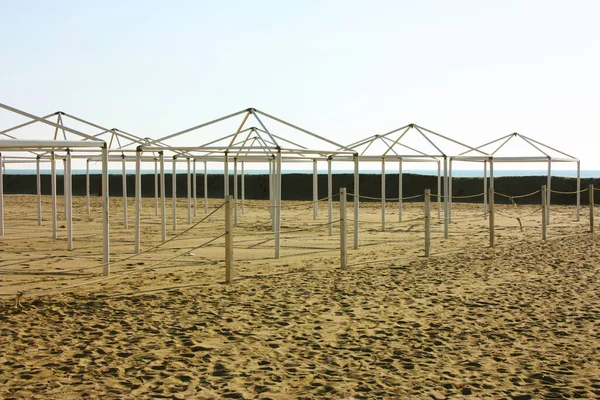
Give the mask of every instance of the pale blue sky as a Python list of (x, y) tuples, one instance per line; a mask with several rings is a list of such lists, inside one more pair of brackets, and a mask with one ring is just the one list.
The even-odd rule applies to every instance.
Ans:
[(40, 115), (60, 110), (144, 136), (159, 137), (247, 107), (259, 108), (344, 144), (413, 122), (474, 145), (517, 131), (582, 158), (582, 169), (600, 169), (597, 115), (600, 104), (600, 1), (522, 1), (314, 1), (292, 2), (260, 1), (243, 2), (91, 1), (1, 1), (0, 26), (1, 47), (0, 102)]

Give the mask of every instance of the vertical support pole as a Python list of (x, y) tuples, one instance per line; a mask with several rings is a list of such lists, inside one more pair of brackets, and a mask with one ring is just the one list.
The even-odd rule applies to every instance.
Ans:
[(123, 204), (123, 208), (124, 228), (127, 229), (128, 227), (128, 221), (127, 198), (127, 186), (126, 163), (126, 159), (124, 155), (122, 155), (122, 188)]
[(275, 231), (274, 220), (274, 182), (273, 184), (274, 178), (274, 174), (273, 169), (274, 167), (273, 160), (269, 160), (269, 189), (270, 211), (270, 218), (272, 222), (272, 229), (274, 233)]
[(448, 176), (448, 161), (445, 155), (443, 160), (444, 164), (443, 180), (444, 190), (444, 201), (443, 199), (444, 206), (444, 238), (447, 240), (449, 236), (448, 232), (449, 222), (449, 208), (448, 201), (449, 197)]
[(313, 220), (316, 220), (318, 216), (318, 177), (317, 172), (318, 174), (317, 165), (317, 160), (313, 158)]
[(595, 202), (594, 195), (594, 185), (590, 183), (589, 188), (589, 203), (590, 221), (589, 219), (590, 225), (590, 231), (593, 235), (594, 231), (594, 206)]
[(57, 239), (57, 190), (56, 167), (56, 162), (55, 153), (53, 150), (51, 153), (51, 181), (52, 213), (52, 221), (53, 239)]
[(276, 162), (275, 171), (276, 169), (275, 184), (276, 189), (275, 196), (276, 201), (275, 208), (275, 226), (276, 230), (275, 235), (275, 258), (280, 259), (281, 228), (281, 201), (282, 197), (281, 195), (282, 189), (281, 185), (282, 163), (281, 150), (278, 149), (278, 152), (276, 158)]
[(109, 185), (108, 162), (108, 149), (106, 143), (102, 149), (102, 191), (103, 213), (103, 274), (107, 277), (110, 273), (110, 248), (109, 225)]
[(495, 210), (494, 212), (495, 199), (494, 182), (493, 161), (490, 157), (490, 175), (489, 198), (489, 223), (490, 247), (495, 247)]
[(431, 221), (431, 215), (430, 205), (431, 193), (430, 189), (425, 189), (424, 200), (424, 210), (425, 214), (424, 225), (425, 236), (424, 238), (425, 244), (424, 242), (425, 257), (429, 257), (430, 255), (431, 231), (430, 233)]
[(386, 224), (386, 179), (385, 162), (385, 158), (382, 158), (381, 167), (381, 228), (382, 232), (385, 232)]
[(577, 176), (576, 189), (577, 193), (576, 202), (577, 211), (576, 216), (576, 220), (578, 221), (580, 220), (581, 208), (581, 189), (580, 168), (580, 161), (577, 161)]
[(228, 154), (229, 153), (225, 152), (224, 159), (224, 176), (223, 174), (224, 182), (224, 194), (225, 196), (229, 196), (229, 159)]
[(488, 197), (487, 193), (488, 189), (487, 166), (487, 161), (484, 161), (483, 180), (484, 201), (484, 211), (483, 215), (485, 220), (487, 219), (488, 207)]
[(548, 161), (548, 165), (547, 186), (547, 210), (546, 208), (547, 214), (547, 222), (549, 226), (550, 224), (550, 214), (551, 194), (551, 160), (549, 157)]
[(360, 201), (359, 178), (359, 159), (358, 154), (354, 154), (353, 159), (354, 157), (354, 249), (358, 249), (359, 241), (359, 213)]
[(234, 219), (234, 226), (238, 227), (238, 164), (237, 157), (234, 157), (234, 199), (233, 203)]
[(135, 178), (135, 232), (134, 236), (135, 242), (135, 254), (139, 254), (141, 250), (141, 195), (141, 155), (142, 151), (139, 147), (136, 149)]
[(193, 162), (193, 174), (192, 181), (193, 203), (194, 217), (197, 217), (197, 175), (196, 160), (194, 157)]
[(187, 178), (186, 182), (187, 196), (187, 219), (188, 225), (191, 225), (192, 221), (192, 210), (191, 212), (192, 206), (192, 193), (191, 170), (191, 162), (190, 158), (186, 158), (187, 170)]
[(204, 170), (204, 183), (203, 181), (204, 187), (204, 212), (208, 214), (208, 178), (207, 161), (204, 161), (204, 166), (203, 164)]
[(86, 159), (86, 203), (87, 213), (89, 217), (91, 213), (91, 203), (90, 188), (90, 184), (89, 163), (90, 159)]
[(231, 214), (231, 198), (229, 195), (225, 195), (225, 280), (226, 284), (230, 284), (233, 278), (233, 226)]
[(71, 165), (71, 152), (67, 148), (67, 152), (65, 162), (64, 181), (65, 193), (64, 195), (65, 199), (66, 213), (67, 239), (67, 249), (72, 252), (73, 248), (73, 241), (72, 218), (72, 188)]
[(399, 160), (399, 180), (398, 184), (399, 184), (398, 188), (399, 206), (399, 222), (402, 222), (403, 215), (403, 162), (401, 157)]
[[(41, 186), (40, 163), (40, 156), (36, 156), (36, 184), (37, 202), (38, 224), (38, 226), (42, 226), (42, 215), (41, 192)], [(89, 213), (89, 204), (88, 206), (88, 215)]]
[(340, 188), (340, 264), (341, 268), (347, 268), (347, 234), (346, 197), (346, 188)]
[(328, 226), (328, 230), (329, 236), (333, 236), (332, 213), (333, 209), (332, 188), (332, 160), (330, 156), (327, 161), (328, 169)]
[(176, 231), (177, 227), (177, 161), (177, 157), (173, 155), (172, 166), (172, 217), (173, 231)]
[(438, 159), (437, 168), (437, 195), (438, 193), (437, 202), (437, 218), (440, 219), (441, 217), (441, 209), (442, 199), (441, 194), (442, 196), (441, 173), (441, 164), (439, 160)]
[(452, 174), (453, 166), (453, 161), (452, 157), (450, 157), (449, 161), (449, 165), (448, 186), (448, 191), (449, 195), (448, 200), (448, 222), (451, 223), (452, 219), (452, 199), (453, 187), (452, 189), (453, 181), (453, 172)]
[(160, 185), (161, 207), (161, 239), (163, 243), (166, 241), (166, 192), (165, 169), (164, 156), (163, 151), (159, 152), (160, 174)]
[(62, 159), (63, 161), (63, 197), (64, 215), (65, 222), (67, 218), (67, 197), (66, 190), (67, 192), (66, 173), (66, 168), (67, 170), (66, 163), (66, 157)]
[(313, 158), (313, 220), (316, 220), (318, 216), (318, 201), (319, 197), (318, 196), (318, 169), (317, 160)]
[(158, 161), (155, 157), (154, 160), (154, 187), (155, 207), (155, 216), (159, 215), (158, 209), (159, 209), (158, 203), (159, 205), (159, 199), (158, 201), (159, 194), (159, 190), (158, 169)]
[(542, 239), (545, 241), (547, 238), (547, 219), (546, 209), (547, 205), (546, 200), (547, 190), (546, 185), (542, 185), (541, 190), (542, 213)]
[(241, 212), (243, 216), (245, 213), (245, 163), (243, 160), (241, 163)]
[(4, 235), (5, 231), (4, 216), (4, 201), (3, 180), (3, 175), (4, 175), (2, 159), (2, 155), (0, 152), (0, 235)]

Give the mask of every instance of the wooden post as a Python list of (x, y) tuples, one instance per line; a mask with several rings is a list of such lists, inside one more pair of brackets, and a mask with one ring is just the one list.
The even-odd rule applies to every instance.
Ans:
[(231, 200), (231, 196), (227, 195), (225, 197), (225, 271), (226, 273), (225, 280), (227, 284), (230, 284), (233, 278), (233, 227), (232, 212), (231, 208), (232, 204)]
[(204, 210), (205, 214), (208, 213), (208, 178), (207, 161), (204, 161), (203, 167), (204, 169), (204, 179), (203, 183), (204, 187)]
[(340, 264), (341, 268), (347, 268), (347, 229), (346, 206), (346, 188), (340, 188)]
[(173, 231), (177, 231), (177, 171), (177, 157), (173, 155), (172, 164), (172, 205)]
[(141, 188), (142, 188), (141, 181), (141, 158), (142, 152), (139, 146), (136, 150), (136, 159), (135, 164), (136, 168), (135, 173), (135, 231), (134, 235), (135, 245), (135, 254), (139, 254), (141, 251), (141, 195), (142, 197)]
[(5, 224), (4, 221), (4, 205), (3, 180), (3, 174), (4, 176), (2, 161), (2, 155), (0, 152), (0, 235), (4, 235)]
[(158, 161), (155, 157), (154, 162), (154, 186), (155, 206), (155, 216), (159, 216), (158, 210), (158, 206), (159, 202), (158, 197), (159, 190), (158, 169)]
[[(57, 239), (57, 198), (56, 200), (57, 192), (56, 167), (55, 151), (51, 151), (51, 181), (52, 215), (52, 221), (53, 239)], [(1, 163), (1, 156), (0, 161)], [(0, 200), (1, 202), (1, 195)]]
[(128, 220), (127, 199), (127, 186), (126, 163), (126, 159), (124, 155), (122, 155), (122, 191), (123, 213), (123, 220), (124, 228), (128, 230)]
[(329, 236), (333, 236), (332, 213), (333, 208), (332, 189), (333, 191), (332, 182), (332, 160), (330, 156), (327, 161), (328, 169), (328, 226), (328, 232)]
[(101, 190), (102, 188), (103, 218), (103, 274), (107, 277), (110, 273), (110, 246), (109, 223), (109, 190), (108, 149), (106, 145), (102, 149), (102, 183)]
[(489, 214), (488, 219), (489, 217), (489, 235), (490, 247), (495, 247), (495, 224), (494, 201), (494, 189), (493, 185), (490, 185), (489, 190)]
[(160, 192), (161, 200), (160, 198), (161, 206), (161, 239), (163, 243), (166, 241), (166, 196), (165, 192), (166, 188), (165, 175), (165, 171), (164, 156), (163, 151), (159, 152), (160, 172)]
[(590, 183), (589, 188), (589, 197), (590, 217), (590, 231), (593, 235), (594, 231), (594, 185)]
[(424, 222), (425, 226), (425, 257), (430, 257), (430, 244), (431, 240), (430, 225), (431, 225), (430, 204), (431, 193), (430, 189), (426, 189), (424, 197), (425, 201), (424, 208), (425, 214), (425, 218)]
[(193, 162), (193, 170), (192, 183), (193, 203), (194, 217), (197, 217), (197, 175), (196, 164), (196, 160), (194, 157)]
[(186, 177), (187, 201), (187, 221), (188, 225), (191, 225), (192, 221), (192, 191), (191, 168), (191, 162), (190, 158), (186, 158), (187, 173)]
[(359, 188), (359, 161), (358, 154), (355, 154), (353, 158), (354, 158), (354, 249), (358, 249), (359, 243), (359, 209), (360, 205)]
[(238, 226), (238, 204), (239, 200), (238, 191), (238, 164), (237, 157), (234, 157), (234, 177), (233, 181), (234, 189), (234, 205), (233, 203), (234, 211), (234, 226)]
[(72, 209), (72, 188), (71, 165), (71, 153), (69, 149), (67, 149), (65, 164), (64, 179), (64, 185), (66, 193), (64, 193), (66, 215), (65, 215), (67, 230), (67, 248), (70, 252), (73, 250)]
[(547, 239), (547, 215), (546, 211), (547, 205), (547, 196), (546, 198), (547, 192), (547, 186), (542, 184), (541, 191), (542, 213), (542, 239), (545, 240)]

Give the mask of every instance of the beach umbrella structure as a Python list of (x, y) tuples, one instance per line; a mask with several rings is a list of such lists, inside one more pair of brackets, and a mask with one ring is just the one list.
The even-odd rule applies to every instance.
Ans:
[[(7, 105), (0, 104), (0, 109), (3, 121), (20, 121), (16, 124), (0, 131), (0, 159), (7, 157), (6, 153), (10, 153), (15, 156), (15, 160), (25, 161), (29, 159), (36, 159), (38, 224), (41, 224), (41, 206), (40, 161), (47, 156), (51, 165), (52, 174), (51, 181), (52, 203), (52, 224), (53, 238), (57, 239), (56, 158), (64, 158), (65, 164), (64, 188), (65, 192), (65, 214), (67, 233), (67, 242), (68, 250), (73, 250), (72, 195), (71, 166), (74, 154), (97, 155), (101, 150), (103, 200), (103, 270), (105, 275), (109, 274), (110, 267), (109, 250), (108, 167), (108, 144), (103, 140), (99, 139), (89, 132), (64, 124), (61, 113), (55, 113), (42, 117), (37, 116)], [(0, 236), (4, 234), (3, 167), (9, 158), (0, 163)], [(57, 123), (49, 119), (57, 116)]]
[[(281, 202), (281, 184), (282, 164), (287, 163), (315, 163), (319, 161), (330, 161), (334, 158), (343, 156), (352, 158), (355, 152), (338, 143), (296, 125), (255, 108), (248, 108), (165, 136), (138, 146), (136, 153), (136, 188), (141, 182), (139, 162), (145, 152), (159, 152), (160, 171), (162, 231), (163, 242), (166, 236), (165, 188), (164, 171), (165, 158), (171, 158), (173, 164), (172, 217), (173, 230), (177, 229), (177, 189), (176, 184), (177, 160), (185, 159), (187, 170), (188, 223), (191, 223), (189, 211), (193, 192), (195, 204), (196, 162), (202, 162), (204, 166), (204, 182), (205, 212), (207, 201), (207, 162), (218, 163), (223, 167), (223, 176), (224, 198), (230, 196), (231, 165), (233, 164), (233, 224), (237, 224), (240, 205), (243, 213), (244, 185), (244, 166), (248, 163), (260, 163), (269, 167), (269, 185), (270, 213), (275, 244), (275, 258), (279, 258), (280, 250)], [(332, 187), (329, 179), (328, 192), (330, 233), (332, 222), (331, 211)], [(140, 251), (139, 232), (139, 212), (136, 212), (136, 251)], [(238, 163), (241, 168), (241, 203), (239, 197), (239, 182)], [(190, 163), (194, 164), (193, 173), (193, 183)]]
[[(393, 162), (398, 162), (399, 187), (398, 191), (399, 211), (399, 221), (402, 222), (403, 193), (403, 164), (408, 162), (412, 163), (416, 162), (435, 163), (437, 167), (438, 218), (441, 217), (441, 207), (442, 201), (444, 206), (444, 237), (448, 237), (449, 212), (448, 208), (450, 192), (448, 178), (448, 161), (454, 155), (466, 151), (471, 151), (482, 156), (487, 156), (484, 152), (459, 141), (416, 124), (411, 123), (382, 134), (375, 134), (345, 146), (357, 152), (359, 162), (374, 162), (381, 163), (381, 202), (382, 208), (381, 221), (382, 231), (386, 226), (386, 189), (385, 185), (386, 163)], [(357, 245), (355, 236), (355, 249)], [(359, 218), (355, 216), (355, 222)], [(359, 230), (355, 226), (355, 231)]]
[[(483, 162), (484, 174), (484, 191), (488, 190), (487, 185), (488, 163), (489, 165), (489, 190), (493, 193), (494, 178), (494, 163), (544, 163), (547, 167), (546, 202), (546, 222), (550, 222), (552, 163), (576, 163), (576, 204), (577, 210), (576, 219), (580, 220), (580, 159), (532, 138), (515, 132), (501, 137), (469, 150), (451, 158), (450, 165), (455, 161)], [(479, 157), (474, 151), (487, 153), (490, 157)], [(487, 198), (484, 204), (484, 216), (487, 216)], [(493, 207), (493, 194), (489, 198), (489, 207)], [(452, 180), (450, 175), (450, 189)]]

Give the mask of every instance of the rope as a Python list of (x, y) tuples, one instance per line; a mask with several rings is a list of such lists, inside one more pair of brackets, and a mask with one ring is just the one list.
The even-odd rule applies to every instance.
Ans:
[(406, 197), (398, 198), (386, 198), (374, 197), (362, 195), (358, 195), (351, 193), (346, 193), (350, 196), (371, 200), (384, 201), (382, 200), (391, 201), (408, 200), (424, 196), (424, 194), (420, 194)]
[(559, 194), (565, 194), (563, 195), (571, 194), (575, 194), (584, 192), (586, 189), (585, 190), (573, 191), (568, 192), (562, 191), (553, 190), (549, 190), (549, 192)]
[(120, 274), (110, 276), (83, 283), (70, 285), (65, 287), (45, 289), (31, 292), (27, 292), (20, 290), (14, 293), (8, 294), (0, 294), (0, 296), (18, 296), (18, 298), (22, 297), (26, 293), (30, 295), (37, 295), (42, 293), (46, 293), (58, 291), (63, 291), (66, 289), (70, 289), (89, 285), (117, 278), (153, 268), (160, 264), (174, 259), (187, 254), (191, 251), (201, 248), (225, 236), (225, 233), (224, 233), (202, 244), (191, 249), (168, 258), (159, 261), (149, 266), (124, 272)]
[[(419, 217), (411, 219), (400, 221), (385, 221), (386, 225), (399, 225), (413, 222), (417, 221), (421, 221), (425, 219), (424, 217)], [(348, 219), (348, 222), (357, 222), (367, 224), (371, 223), (374, 224), (381, 224), (382, 221), (370, 221), (360, 220)]]
[(473, 198), (477, 197), (484, 196), (488, 193), (487, 192), (483, 192), (481, 193), (472, 195), (456, 196), (447, 196), (435, 194), (431, 194), (432, 197), (446, 198), (449, 199), (462, 199)]
[(494, 192), (495, 195), (497, 195), (511, 199), (515, 199), (522, 198), (530, 196), (537, 194), (541, 192), (541, 189), (539, 189), (535, 191), (527, 194), (519, 195), (511, 195), (513, 196), (508, 195), (498, 192)]
[[(111, 264), (115, 264), (123, 262), (139, 256), (143, 254), (147, 253), (168, 243), (174, 240), (188, 232), (204, 221), (210, 217), (226, 204), (225, 202), (218, 206), (214, 210), (199, 221), (185, 230), (162, 243), (152, 246), (145, 250), (140, 252), (141, 253), (131, 255), (124, 258), (113, 261), (111, 261)], [(105, 263), (101, 263), (92, 266), (58, 270), (52, 272), (60, 272), (81, 271), (100, 267), (105, 265)]]

